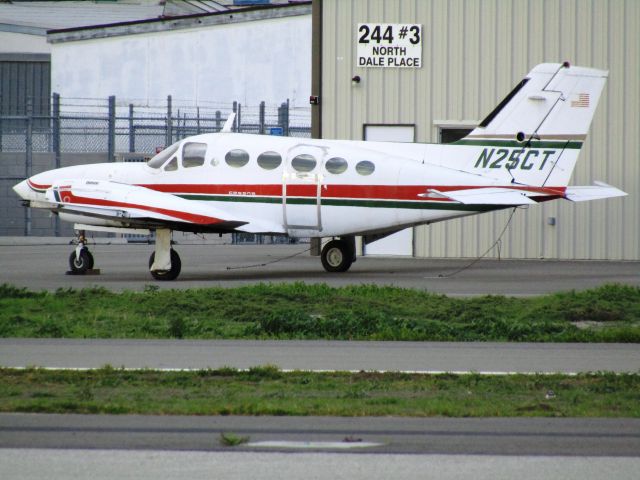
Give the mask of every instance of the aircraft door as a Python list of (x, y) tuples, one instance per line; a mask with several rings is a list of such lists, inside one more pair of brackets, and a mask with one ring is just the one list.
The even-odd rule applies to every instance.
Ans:
[(322, 168), (326, 155), (324, 149), (311, 145), (299, 144), (287, 151), (285, 167), (283, 173), (283, 214), (284, 224), (288, 234), (295, 237), (319, 237), (322, 230), (321, 205), (321, 196), (323, 179)]

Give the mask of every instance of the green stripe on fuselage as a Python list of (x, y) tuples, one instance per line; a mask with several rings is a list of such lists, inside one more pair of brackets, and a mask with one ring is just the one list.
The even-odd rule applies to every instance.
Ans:
[[(507, 205), (466, 205), (450, 202), (410, 201), (393, 200), (359, 199), (347, 199), (321, 198), (321, 206), (359, 207), (364, 208), (420, 209), (435, 210), (463, 211), (476, 212), (486, 212), (510, 207)], [(184, 194), (180, 194), (179, 197), (190, 200), (225, 202), (241, 202), (275, 204), (282, 204), (282, 197), (242, 196), (212, 195)], [(287, 199), (287, 205), (317, 205), (317, 199), (313, 198), (307, 198), (291, 197)]]

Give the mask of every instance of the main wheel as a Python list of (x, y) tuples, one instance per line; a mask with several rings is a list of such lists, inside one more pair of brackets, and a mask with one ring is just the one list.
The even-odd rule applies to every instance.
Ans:
[[(170, 252), (171, 266), (170, 270), (160, 271), (150, 271), (153, 278), (157, 280), (165, 281), (175, 280), (179, 276), (181, 269), (181, 262), (180, 258), (178, 254), (175, 250), (171, 249)], [(149, 259), (149, 269), (153, 265), (155, 258), (155, 252), (153, 252)]]
[(321, 261), (325, 270), (329, 272), (344, 272), (348, 270), (353, 262), (354, 257), (354, 253), (348, 242), (341, 240), (332, 240), (326, 244), (321, 253)]
[(92, 269), (94, 265), (94, 261), (93, 256), (86, 247), (81, 249), (79, 256), (76, 256), (76, 252), (74, 250), (70, 255), (69, 260), (69, 264), (71, 271), (75, 274), (85, 274), (87, 270)]

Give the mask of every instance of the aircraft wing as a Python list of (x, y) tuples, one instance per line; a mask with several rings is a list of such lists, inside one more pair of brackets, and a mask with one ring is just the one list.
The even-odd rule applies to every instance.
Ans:
[(106, 224), (136, 228), (150, 228), (169, 227), (177, 230), (222, 232), (234, 230), (238, 227), (248, 224), (250, 220), (242, 220), (233, 218), (227, 213), (218, 208), (140, 186), (130, 185), (107, 181), (85, 180), (64, 181), (50, 187), (46, 192), (47, 199), (59, 213), (85, 218), (81, 223), (102, 225)]
[(576, 202), (587, 201), (601, 199), (618, 197), (627, 195), (627, 193), (617, 188), (602, 182), (593, 182), (596, 184), (591, 186), (571, 186), (566, 188), (565, 194), (565, 198), (571, 201)]
[(526, 196), (526, 192), (507, 188), (489, 187), (487, 188), (477, 188), (457, 190), (444, 192), (436, 190), (430, 190), (434, 193), (466, 205), (474, 205), (478, 204), (487, 205), (510, 205), (512, 206), (534, 204), (538, 203)]

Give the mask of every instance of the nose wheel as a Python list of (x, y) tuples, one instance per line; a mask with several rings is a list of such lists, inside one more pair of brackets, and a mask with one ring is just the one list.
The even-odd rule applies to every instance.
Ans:
[(155, 280), (164, 281), (168, 281), (175, 280), (181, 272), (181, 261), (179, 255), (171, 246), (171, 230), (167, 229), (157, 229), (155, 233), (156, 239), (155, 250), (151, 255), (149, 259), (149, 268), (151, 275)]
[(78, 236), (76, 248), (69, 256), (69, 265), (70, 269), (69, 274), (78, 275), (83, 275), (94, 269), (94, 257), (86, 245), (86, 238), (83, 230)]
[(149, 266), (150, 272), (152, 276), (155, 280), (164, 281), (168, 281), (175, 280), (179, 276), (181, 269), (181, 261), (180, 257), (174, 249), (170, 249), (170, 261), (171, 265), (169, 270), (151, 270), (152, 266), (155, 261), (155, 252), (152, 253), (149, 259)]
[(75, 251), (71, 253), (69, 259), (69, 263), (70, 269), (73, 274), (78, 275), (86, 274), (88, 270), (92, 270), (94, 266), (94, 259), (92, 254), (86, 246), (83, 246), (79, 252)]

